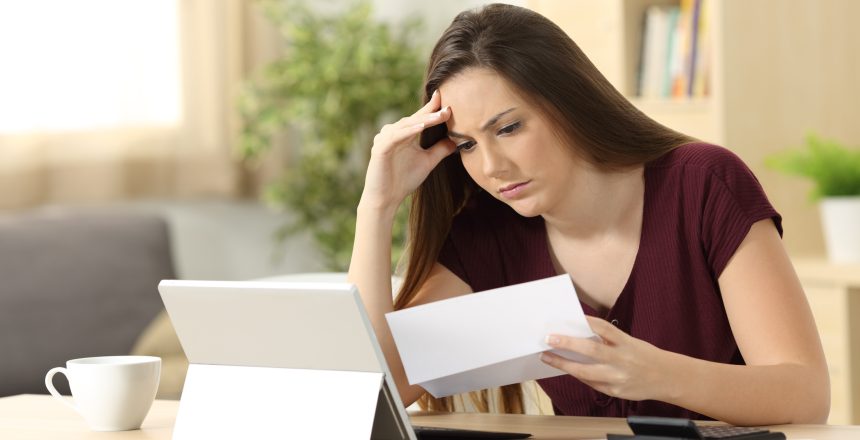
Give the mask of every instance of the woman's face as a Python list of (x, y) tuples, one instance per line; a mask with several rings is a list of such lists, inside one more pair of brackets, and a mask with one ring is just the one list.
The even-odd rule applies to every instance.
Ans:
[(576, 170), (583, 164), (570, 147), (559, 140), (548, 121), (539, 110), (518, 96), (507, 81), (491, 70), (479, 68), (467, 69), (443, 83), (439, 88), (443, 107), (450, 106), (452, 114), (447, 123), (450, 139), (455, 143), (465, 168), (474, 181), (490, 194), (509, 205), (521, 215), (531, 217), (551, 212), (571, 190)]

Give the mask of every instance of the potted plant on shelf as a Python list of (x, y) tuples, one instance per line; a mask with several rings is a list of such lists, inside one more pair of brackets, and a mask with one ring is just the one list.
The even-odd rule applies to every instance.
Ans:
[(820, 200), (821, 215), (828, 256), (831, 261), (838, 263), (860, 263), (860, 149), (850, 149), (833, 140), (826, 140), (812, 134), (807, 136), (804, 148), (780, 153), (768, 157), (766, 164), (775, 170), (812, 179), (815, 185), (811, 195), (813, 200)]
[[(329, 270), (341, 271), (348, 267), (354, 235), (355, 211), (361, 194), (373, 136), (380, 127), (394, 118), (413, 113), (419, 104), (418, 94), (423, 74), (422, 51), (414, 41), (414, 34), (419, 24), (417, 20), (408, 20), (396, 29), (373, 18), (370, 1), (362, 0), (338, 5), (338, 11), (325, 13), (315, 10), (316, 6), (297, 1), (259, 0), (258, 4), (286, 41), (285, 55), (264, 67), (261, 72), (246, 83), (239, 100), (242, 129), (239, 142), (242, 156), (248, 160), (257, 159), (271, 147), (273, 138), (289, 129), (299, 140), (295, 153), (280, 177), (268, 185), (264, 197), (270, 205), (287, 210), (294, 219), (277, 232), (280, 239), (299, 231), (309, 231)], [(405, 240), (406, 211), (402, 206), (395, 223), (392, 258), (396, 262)]]

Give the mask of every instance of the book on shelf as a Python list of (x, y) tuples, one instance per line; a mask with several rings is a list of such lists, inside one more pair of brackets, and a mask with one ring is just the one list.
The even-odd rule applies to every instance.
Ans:
[(709, 25), (709, 9), (706, 4), (707, 0), (697, 0), (698, 7), (695, 55), (692, 64), (692, 86), (688, 92), (688, 96), (699, 97), (709, 96), (710, 92), (711, 52), (711, 34), (708, 29)]
[(665, 86), (668, 75), (668, 66), (667, 62), (670, 56), (671, 37), (672, 33), (670, 29), (674, 7), (668, 7), (660, 5), (652, 5), (647, 8), (644, 19), (643, 36), (639, 82), (639, 96), (653, 98), (665, 96)]
[(711, 48), (708, 27), (707, 5), (704, 0), (681, 0), (680, 5), (652, 5), (646, 8), (643, 20), (642, 45), (641, 44), (637, 95), (646, 98), (664, 99), (669, 98), (702, 97), (709, 94)]

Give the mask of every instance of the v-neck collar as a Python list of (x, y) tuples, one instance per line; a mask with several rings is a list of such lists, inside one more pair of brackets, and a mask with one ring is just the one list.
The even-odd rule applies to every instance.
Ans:
[[(627, 302), (635, 283), (635, 277), (645, 248), (650, 245), (646, 239), (651, 235), (646, 233), (646, 229), (650, 224), (649, 218), (650, 210), (649, 196), (650, 180), (649, 164), (645, 164), (643, 171), (643, 205), (639, 244), (636, 255), (627, 280), (615, 301), (605, 314), (601, 315), (598, 311), (580, 299), (580, 303), (586, 315), (597, 316), (606, 319), (617, 316), (620, 308)], [(545, 223), (541, 217), (539, 232), (541, 247), (542, 264), (547, 270), (546, 277), (558, 275), (552, 261)]]

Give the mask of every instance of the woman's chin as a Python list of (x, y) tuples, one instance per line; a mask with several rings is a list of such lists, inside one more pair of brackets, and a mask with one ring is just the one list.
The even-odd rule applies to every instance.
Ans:
[(532, 204), (528, 203), (522, 203), (522, 201), (515, 201), (512, 203), (507, 203), (511, 208), (521, 216), (526, 217), (535, 217), (541, 215), (542, 211), (536, 206)]
[(515, 199), (509, 199), (501, 197), (496, 193), (493, 195), (495, 199), (503, 203), (515, 211), (521, 216), (526, 217), (535, 217), (544, 213), (539, 203), (532, 197), (526, 197)]

